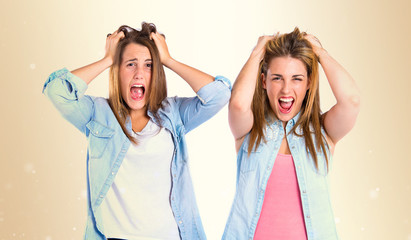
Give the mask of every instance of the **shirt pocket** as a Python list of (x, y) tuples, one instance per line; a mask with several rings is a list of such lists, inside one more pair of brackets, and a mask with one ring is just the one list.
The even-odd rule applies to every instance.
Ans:
[(88, 137), (89, 150), (89, 154), (90, 158), (101, 158), (110, 140), (114, 134), (115, 131), (107, 126), (104, 125), (94, 120), (93, 120), (86, 124), (87, 129), (91, 132), (90, 133)]
[(261, 149), (259, 146), (257, 149), (253, 149), (248, 155), (248, 144), (243, 144), (242, 148), (241, 149), (241, 162), (240, 169), (241, 173), (247, 173), (253, 171), (255, 171), (258, 164), (257, 164), (259, 160), (261, 157)]

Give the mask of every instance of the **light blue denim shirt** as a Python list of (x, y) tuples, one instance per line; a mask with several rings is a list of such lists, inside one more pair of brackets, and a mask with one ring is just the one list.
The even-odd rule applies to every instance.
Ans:
[[(277, 120), (267, 126), (265, 130), (266, 142), (262, 141), (257, 150), (252, 151), (248, 157), (248, 151), (249, 135), (246, 136), (238, 153), (237, 160), (237, 170), (236, 191), (232, 208), (225, 229), (222, 239), (227, 240), (249, 240), (253, 239), (257, 224), (261, 211), (268, 179), (270, 175), (279, 149), (284, 135), (284, 129), (281, 121)], [(325, 156), (322, 152), (317, 154), (319, 167), (318, 171), (310, 154), (306, 150), (304, 138), (289, 132), (299, 118), (299, 114), (286, 124), (287, 139), (292, 156), (294, 161), (301, 199), (308, 240), (331, 240), (338, 239), (336, 228), (329, 195), (329, 186), (327, 176), (327, 169)], [(301, 129), (297, 128), (297, 133), (302, 133)], [(331, 154), (327, 152), (329, 160), (331, 160)]]
[[(100, 240), (105, 239), (101, 216), (100, 205), (110, 188), (130, 145), (130, 141), (123, 132), (108, 103), (107, 99), (103, 98), (84, 95), (88, 86), (84, 81), (72, 74), (66, 69), (61, 69), (51, 74), (45, 84), (43, 91), (63, 116), (84, 134), (88, 140), (87, 162), (88, 200), (88, 218), (85, 233), (85, 239)], [(163, 102), (163, 107), (159, 112), (162, 126), (171, 133), (175, 148), (170, 170), (172, 181), (172, 186), (170, 194), (170, 203), (182, 240), (206, 239), (199, 214), (187, 163), (188, 159), (185, 134), (192, 130), (216, 114), (229, 100), (231, 92), (231, 84), (225, 77), (217, 76), (214, 81), (201, 88), (197, 93), (197, 97), (189, 98), (166, 98)], [(131, 123), (128, 119), (126, 123), (127, 130), (131, 131)], [(152, 121), (156, 122), (152, 112), (147, 112)]]

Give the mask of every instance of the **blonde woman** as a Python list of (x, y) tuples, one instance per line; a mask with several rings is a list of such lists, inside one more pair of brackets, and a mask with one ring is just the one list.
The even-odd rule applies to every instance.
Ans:
[[(44, 87), (44, 92), (64, 117), (83, 133), (88, 138), (88, 216), (85, 239), (188, 239), (206, 239), (197, 207), (189, 171), (185, 135), (217, 113), (230, 99), (230, 82), (222, 76), (214, 77), (176, 61), (170, 55), (163, 35), (159, 34), (153, 24), (143, 23), (140, 31), (123, 25), (115, 33), (107, 35), (105, 56), (101, 60), (71, 72), (66, 69), (59, 70), (51, 74)], [(188, 83), (198, 96), (190, 98), (167, 97), (166, 83), (163, 65), (174, 71)], [(110, 68), (109, 99), (84, 95), (88, 85), (93, 79), (107, 68)]]
[[(338, 239), (331, 207), (327, 179), (329, 166), (336, 143), (353, 128), (359, 109), (359, 91), (354, 81), (344, 68), (323, 49), (318, 39), (311, 35), (301, 32), (296, 28), (293, 32), (281, 35), (260, 37), (259, 41), (235, 82), (229, 106), (229, 123), (236, 142), (236, 149), (238, 153), (237, 188), (235, 198), (223, 237), (228, 240), (256, 239), (285, 240), (290, 239), (329, 240)], [(322, 114), (320, 110), (319, 93), (319, 62), (322, 66), (337, 102), (328, 112)]]

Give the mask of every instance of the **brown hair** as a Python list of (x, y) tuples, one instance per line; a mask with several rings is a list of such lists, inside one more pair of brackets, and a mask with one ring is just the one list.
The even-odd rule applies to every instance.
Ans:
[(161, 62), (159, 52), (153, 40), (149, 39), (152, 32), (156, 32), (155, 24), (142, 22), (142, 26), (140, 31), (125, 25), (121, 26), (118, 30), (124, 32), (125, 37), (119, 41), (113, 63), (110, 69), (109, 80), (109, 104), (117, 119), (124, 133), (133, 143), (137, 144), (136, 139), (132, 137), (125, 127), (125, 122), (130, 113), (130, 109), (124, 100), (120, 90), (120, 85), (119, 68), (122, 61), (123, 53), (127, 45), (134, 43), (147, 47), (151, 55), (152, 60), (151, 77), (151, 82), (148, 90), (147, 91), (148, 99), (146, 104), (147, 110), (153, 113), (155, 119), (161, 124), (161, 122), (157, 112), (162, 106), (162, 102), (167, 96), (166, 79), (163, 66)]
[[(265, 143), (264, 130), (268, 123), (266, 117), (275, 115), (270, 106), (266, 90), (262, 84), (262, 73), (266, 76), (269, 64), (272, 59), (278, 57), (284, 57), (288, 56), (302, 61), (306, 68), (310, 86), (307, 91), (300, 110), (301, 114), (291, 131), (297, 136), (304, 137), (307, 152), (310, 152), (316, 167), (318, 169), (317, 151), (321, 151), (325, 154), (327, 167), (328, 169), (328, 158), (326, 148), (327, 143), (321, 131), (323, 125), (320, 107), (319, 90), (318, 58), (314, 52), (310, 43), (303, 37), (307, 34), (301, 31), (296, 27), (293, 32), (281, 35), (266, 43), (264, 58), (259, 65), (259, 72), (252, 103), (252, 110), (254, 118), (253, 126), (250, 134), (250, 138), (248, 146), (248, 153), (257, 148), (263, 139)], [(299, 126), (302, 128), (302, 134), (295, 132)], [(315, 139), (315, 146), (312, 137), (312, 133), (314, 133)]]

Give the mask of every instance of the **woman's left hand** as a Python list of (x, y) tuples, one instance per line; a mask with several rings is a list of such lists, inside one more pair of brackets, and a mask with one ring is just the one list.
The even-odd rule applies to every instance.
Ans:
[(168, 66), (168, 62), (172, 59), (169, 52), (164, 36), (157, 32), (156, 33), (152, 32), (150, 36), (152, 40), (154, 40), (160, 55), (160, 59), (163, 65)]
[(313, 48), (314, 53), (318, 56), (316, 57), (320, 57), (321, 52), (326, 50), (323, 48), (321, 43), (319, 39), (313, 35), (311, 34), (307, 34), (306, 36), (305, 34), (305, 39), (307, 39), (309, 41)]

